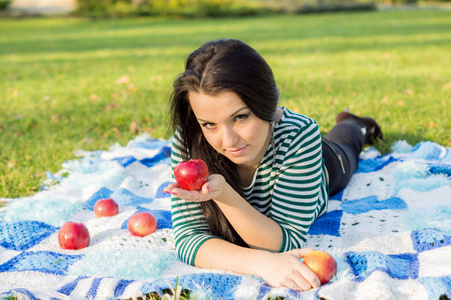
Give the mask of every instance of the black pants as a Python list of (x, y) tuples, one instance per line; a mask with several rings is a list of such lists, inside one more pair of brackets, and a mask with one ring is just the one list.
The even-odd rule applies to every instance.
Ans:
[(322, 146), (323, 156), (329, 177), (329, 192), (331, 196), (342, 190), (349, 182), (357, 167), (359, 156), (364, 144), (365, 136), (361, 130), (364, 126), (362, 123), (356, 120), (348, 119), (334, 126), (323, 140)]

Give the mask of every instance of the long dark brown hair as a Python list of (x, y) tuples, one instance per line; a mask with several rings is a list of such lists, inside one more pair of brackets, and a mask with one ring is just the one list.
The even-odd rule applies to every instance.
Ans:
[[(212, 96), (225, 92), (235, 92), (252, 112), (260, 119), (271, 122), (275, 119), (279, 94), (271, 68), (258, 52), (242, 41), (231, 39), (221, 39), (208, 42), (190, 54), (187, 60), (185, 70), (174, 82), (171, 98), (171, 118), (172, 130), (180, 130), (184, 148), (182, 159), (199, 158), (205, 161), (209, 168), (210, 174), (221, 174), (234, 190), (244, 197), (240, 182), (240, 178), (235, 164), (215, 150), (207, 141), (203, 135), (201, 128), (192, 110), (188, 96), (189, 92), (200, 92)], [(231, 225), (214, 201), (201, 202), (201, 208), (209, 226), (211, 234), (223, 238), (228, 241), (243, 246), (247, 246)]]

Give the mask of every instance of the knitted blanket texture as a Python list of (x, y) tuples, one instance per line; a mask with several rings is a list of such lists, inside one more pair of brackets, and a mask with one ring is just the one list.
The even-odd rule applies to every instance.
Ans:
[[(404, 141), (399, 141), (393, 145), (391, 154), (382, 155), (372, 147), (362, 152), (357, 171), (345, 189), (330, 199), (327, 213), (313, 223), (305, 246), (329, 252), (338, 261), (338, 272), (331, 282), (316, 289), (300, 293), (287, 288), (271, 288), (256, 276), (240, 275), (229, 271), (201, 269), (185, 264), (178, 259), (175, 249), (170, 210), (170, 197), (161, 190), (172, 181), (170, 162), (170, 141), (153, 139), (144, 135), (129, 142), (126, 146), (114, 145), (107, 151), (76, 151), (77, 159), (63, 163), (61, 171), (55, 174), (49, 173), (41, 191), (32, 196), (15, 199), (0, 199), (9, 203), (0, 210), (0, 299), (12, 296), (22, 299), (134, 299), (149, 293), (156, 293), (163, 297), (176, 294), (174, 300), (182, 289), (188, 291), (192, 299), (264, 299), (279, 297), (290, 299), (451, 299), (451, 149), (428, 141), (412, 146)], [(66, 221), (83, 222), (89, 230), (91, 241), (89, 246), (80, 250), (63, 250), (58, 243), (58, 230)], [(141, 211), (153, 213), (158, 223), (157, 232), (145, 237), (133, 237), (127, 229), (127, 221), (134, 214)], [(119, 215), (97, 219), (93, 211), (96, 200), (112, 197), (119, 205)]]

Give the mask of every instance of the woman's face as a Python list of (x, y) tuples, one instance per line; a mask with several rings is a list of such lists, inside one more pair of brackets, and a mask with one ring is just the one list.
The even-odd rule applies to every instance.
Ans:
[(224, 92), (214, 96), (207, 95), (202, 93), (193, 92), (189, 92), (189, 101), (199, 124), (206, 139), (215, 150), (228, 158), (237, 165), (247, 166), (256, 168), (263, 157), (268, 147), (271, 137), (270, 123), (259, 118), (254, 114), (250, 110), (238, 95), (232, 92)]

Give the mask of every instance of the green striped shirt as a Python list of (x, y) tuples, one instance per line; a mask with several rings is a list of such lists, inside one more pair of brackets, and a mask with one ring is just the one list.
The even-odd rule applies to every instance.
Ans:
[[(324, 163), (322, 157), (321, 135), (317, 123), (312, 119), (284, 108), (284, 114), (274, 128), (274, 149), (271, 142), (261, 161), (250, 186), (243, 188), (246, 200), (256, 209), (279, 224), (283, 233), (283, 241), (280, 252), (303, 247), (309, 229), (314, 220), (327, 210), (328, 190)], [(176, 248), (181, 259), (186, 263), (193, 265), (198, 248), (207, 240), (215, 237), (209, 234), (208, 226), (200, 208), (199, 204), (175, 197), (171, 198), (171, 207)], [(180, 135), (176, 131), (172, 145), (172, 168), (182, 160)]]

